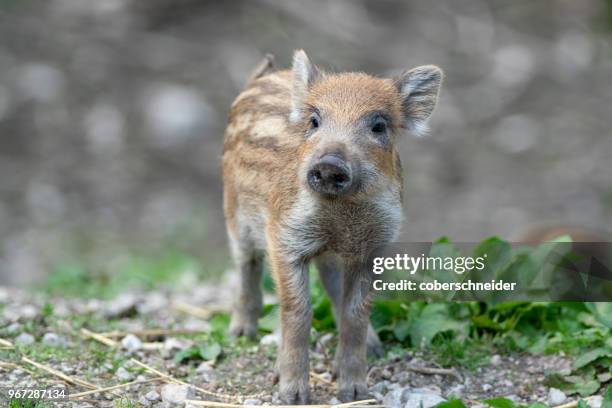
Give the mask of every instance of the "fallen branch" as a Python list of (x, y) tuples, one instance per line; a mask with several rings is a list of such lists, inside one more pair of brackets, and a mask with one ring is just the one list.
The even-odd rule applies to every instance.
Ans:
[(99, 335), (109, 338), (122, 338), (130, 334), (140, 337), (159, 337), (163, 336), (180, 335), (199, 334), (202, 332), (200, 331), (185, 329), (147, 329), (145, 330), (139, 330), (127, 332), (117, 331), (108, 332), (104, 333), (99, 333)]
[(0, 361), (0, 369), (4, 368), (17, 369), (22, 370), (26, 372), (32, 376), (34, 376), (34, 372), (20, 365), (13, 363)]
[(327, 384), (332, 385), (333, 383), (333, 381), (331, 381), (325, 378), (321, 375), (312, 371), (310, 372), (310, 376), (319, 381)]
[[(87, 337), (97, 341), (112, 348), (120, 348), (120, 343), (107, 337), (106, 335), (99, 333), (95, 333), (83, 328), (81, 331), (83, 335)], [(164, 344), (160, 342), (145, 342), (141, 344), (143, 350), (159, 350), (163, 348)]]
[(201, 393), (206, 395), (224, 400), (233, 401), (237, 401), (241, 402), (246, 399), (262, 397), (265, 394), (261, 393), (246, 396), (223, 394), (209, 391), (200, 387), (198, 387), (175, 378), (156, 369), (134, 358), (130, 360), (135, 364), (136, 364), (150, 372), (164, 378), (167, 382), (174, 383), (191, 387), (195, 390)]
[(119, 345), (119, 343), (107, 337), (101, 335), (97, 333), (92, 332), (82, 327), (81, 332), (81, 333), (87, 337), (91, 338), (101, 343), (113, 348), (117, 348)]
[(172, 308), (177, 311), (197, 317), (204, 319), (209, 319), (213, 314), (223, 312), (229, 311), (225, 308), (217, 306), (207, 307), (194, 306), (180, 302), (175, 302), (177, 303), (173, 303)]
[(14, 345), (10, 341), (0, 338), (0, 345), (4, 347), (10, 348), (14, 348)]
[(108, 387), (101, 388), (94, 390), (87, 391), (69, 395), (69, 399), (77, 398), (93, 394), (110, 391), (127, 387), (132, 385), (139, 384), (148, 383), (162, 380), (164, 379), (160, 377), (144, 380), (138, 380), (126, 383), (116, 385)]
[[(174, 383), (189, 386), (203, 394), (224, 400), (235, 401), (241, 402), (245, 399), (262, 397), (265, 393), (261, 393), (244, 396), (224, 394), (209, 391), (177, 379), (154, 368), (132, 357), (131, 361), (135, 364), (160, 377), (166, 380), (166, 382)], [(101, 343), (113, 348), (118, 348), (119, 343), (101, 334), (92, 332), (86, 329), (81, 329), (82, 333), (86, 336)]]
[(407, 368), (410, 371), (430, 375), (447, 375), (454, 376), (459, 382), (463, 381), (461, 375), (454, 369), (435, 368), (431, 367), (427, 367), (408, 365)]
[[(385, 408), (385, 405), (367, 405), (377, 401), (374, 399), (367, 400), (357, 401), (333, 405), (326, 404), (316, 405), (300, 405), (300, 408), (372, 408)], [(224, 408), (250, 408), (259, 407), (261, 406), (231, 404), (211, 401), (191, 400), (186, 400), (185, 403), (197, 406)], [(267, 407), (274, 408), (295, 408), (295, 405), (266, 405)]]
[(37, 362), (32, 360), (25, 356), (22, 356), (22, 361), (23, 361), (41, 370), (45, 371), (70, 383), (75, 385), (79, 385), (87, 388), (94, 389), (100, 389), (95, 385), (80, 379), (71, 377), (53, 368)]

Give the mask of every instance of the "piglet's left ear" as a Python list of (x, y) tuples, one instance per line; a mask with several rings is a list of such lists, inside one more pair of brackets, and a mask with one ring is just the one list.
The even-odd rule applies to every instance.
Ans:
[(401, 96), (403, 113), (406, 127), (410, 129), (418, 136), (422, 136), (426, 134), (428, 129), (427, 122), (437, 104), (439, 91), (443, 77), (441, 69), (433, 65), (427, 65), (418, 67), (405, 71), (393, 80)]

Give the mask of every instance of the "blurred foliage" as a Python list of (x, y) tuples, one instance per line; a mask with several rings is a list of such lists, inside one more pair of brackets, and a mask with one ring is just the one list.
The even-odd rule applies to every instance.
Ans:
[(86, 265), (79, 263), (67, 263), (57, 266), (40, 289), (52, 295), (83, 297), (92, 297), (108, 299), (129, 288), (136, 288), (147, 290), (161, 286), (186, 287), (199, 278), (203, 278), (203, 270), (207, 271), (207, 277), (218, 275), (224, 269), (222, 264), (216, 265), (209, 263), (206, 267), (195, 257), (179, 252), (169, 252), (157, 256), (149, 257), (141, 255), (131, 255), (120, 261), (116, 271), (111, 272), (107, 270), (98, 271), (89, 269)]

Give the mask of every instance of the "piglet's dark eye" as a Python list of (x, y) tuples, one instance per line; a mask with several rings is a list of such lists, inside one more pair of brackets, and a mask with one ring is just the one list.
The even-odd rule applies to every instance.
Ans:
[(319, 127), (319, 121), (317, 117), (313, 116), (311, 116), (310, 120), (310, 124), (311, 128), (315, 129)]
[(384, 122), (380, 121), (378, 122), (376, 122), (372, 127), (371, 131), (374, 133), (384, 133), (386, 130), (386, 125)]

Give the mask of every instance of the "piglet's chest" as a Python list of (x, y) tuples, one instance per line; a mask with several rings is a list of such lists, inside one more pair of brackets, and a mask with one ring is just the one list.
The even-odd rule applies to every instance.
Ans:
[(348, 203), (340, 201), (332, 202), (318, 203), (309, 207), (305, 206), (298, 207), (302, 212), (298, 218), (293, 213), (286, 224), (285, 236), (290, 247), (297, 248), (303, 255), (314, 255), (319, 252), (332, 251), (332, 252), (358, 254), (385, 244), (394, 239), (400, 225), (399, 208), (392, 214), (385, 210), (381, 210), (375, 203), (368, 202), (360, 203)]

